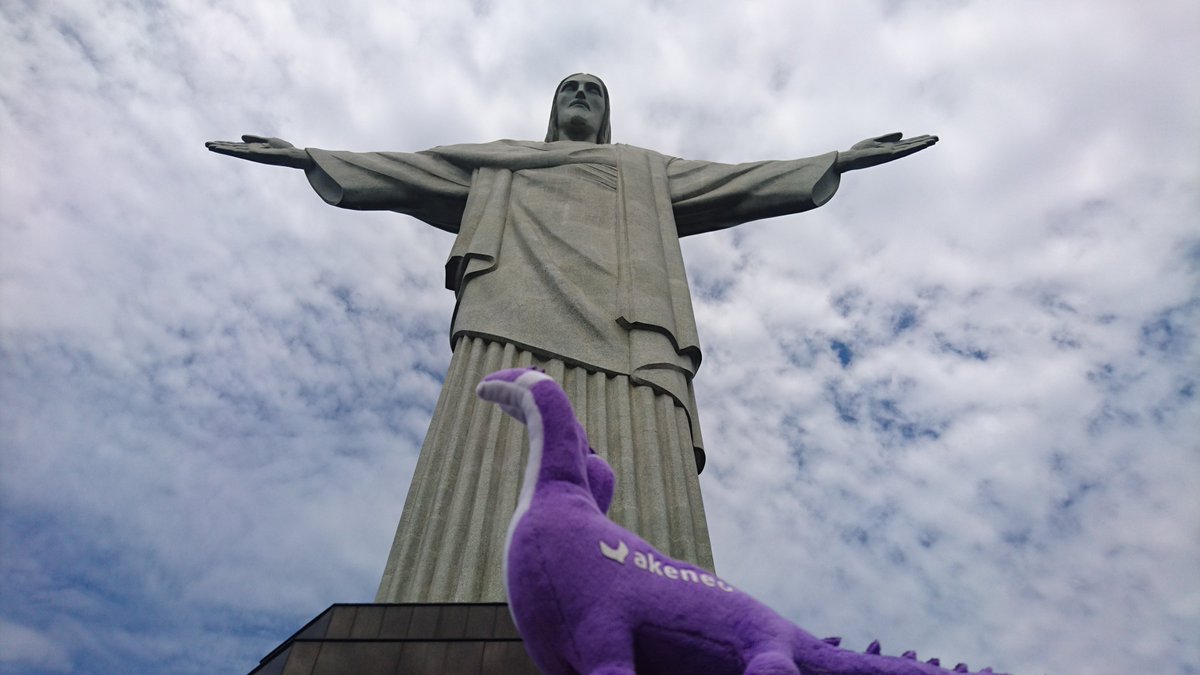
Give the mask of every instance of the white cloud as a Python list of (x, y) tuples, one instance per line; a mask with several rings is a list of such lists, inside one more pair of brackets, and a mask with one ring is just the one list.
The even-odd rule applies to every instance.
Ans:
[(3, 620), (0, 624), (0, 661), (13, 668), (34, 668), (48, 672), (70, 672), (70, 662), (65, 647), (44, 634), (26, 626)]

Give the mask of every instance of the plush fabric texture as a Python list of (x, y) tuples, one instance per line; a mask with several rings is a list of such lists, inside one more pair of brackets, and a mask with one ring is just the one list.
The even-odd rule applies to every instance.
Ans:
[(562, 388), (549, 376), (534, 369), (515, 369), (490, 374), (477, 388), (478, 395), (527, 425), (530, 447), (520, 498), (508, 534), (505, 577), (511, 611), (532, 659), (548, 675), (725, 675), (795, 675), (802, 674), (929, 675), (970, 672), (963, 663), (948, 672), (934, 659), (922, 663), (912, 651), (899, 656), (884, 656), (875, 642), (863, 653), (840, 649), (836, 638), (818, 639), (709, 571), (667, 557), (604, 515), (614, 487), (612, 470), (591, 448)]

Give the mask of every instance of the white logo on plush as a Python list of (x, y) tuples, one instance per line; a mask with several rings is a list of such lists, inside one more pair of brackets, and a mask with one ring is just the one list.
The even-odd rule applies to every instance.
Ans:
[[(654, 553), (644, 553), (640, 551), (633, 551), (633, 562), (635, 567), (649, 573), (672, 580), (679, 580), (715, 588), (728, 592), (733, 592), (734, 588), (723, 580), (710, 574), (686, 568), (678, 568), (654, 557)], [(599, 544), (600, 551), (603, 556), (618, 563), (623, 565), (630, 552), (628, 547), (624, 541), (620, 541), (615, 549), (600, 539)]]
[(614, 549), (601, 540), (599, 543), (602, 555), (623, 565), (629, 552), (628, 548), (624, 541), (619, 541), (618, 547)]

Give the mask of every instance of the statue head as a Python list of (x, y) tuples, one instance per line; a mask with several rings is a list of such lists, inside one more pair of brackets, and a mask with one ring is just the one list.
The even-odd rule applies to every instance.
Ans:
[(559, 84), (554, 96), (546, 138), (546, 142), (561, 140), (577, 140), (606, 144), (611, 142), (610, 105), (608, 90), (601, 79), (591, 74), (577, 73), (564, 78)]

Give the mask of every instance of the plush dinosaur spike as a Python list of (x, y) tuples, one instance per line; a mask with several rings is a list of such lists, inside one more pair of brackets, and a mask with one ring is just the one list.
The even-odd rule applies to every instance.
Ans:
[(968, 673), (969, 669), (968, 665), (964, 663), (958, 663), (955, 667), (952, 672), (961, 673)]
[(822, 639), (823, 642), (832, 646), (836, 647), (841, 644), (841, 637), (827, 637)]
[(586, 436), (560, 386), (542, 371), (514, 368), (489, 375), (477, 388), (478, 395), (527, 425), (530, 447), (517, 509), (510, 524), (506, 548), (505, 584), (513, 617), (533, 661), (548, 675), (663, 675), (685, 673), (713, 675), (946, 675), (937, 663), (922, 663), (910, 657), (883, 656), (877, 640), (862, 654), (840, 648), (838, 638), (818, 639), (709, 571), (668, 557), (604, 516), (615, 488), (612, 469), (589, 448)]
[(865, 651), (866, 654), (870, 654), (875, 655), (881, 654), (881, 646), (878, 640), (875, 640), (870, 643)]
[(940, 666), (940, 659), (935, 657), (928, 660), (926, 663), (936, 666)]

